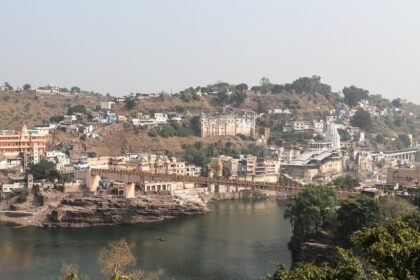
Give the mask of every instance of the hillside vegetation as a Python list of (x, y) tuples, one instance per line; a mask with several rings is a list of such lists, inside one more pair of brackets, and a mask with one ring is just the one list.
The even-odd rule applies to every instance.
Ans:
[(20, 130), (24, 124), (30, 127), (49, 122), (50, 117), (58, 115), (64, 115), (71, 106), (78, 105), (83, 105), (94, 108), (100, 103), (99, 98), (93, 96), (85, 95), (65, 97), (60, 95), (37, 96), (23, 92), (19, 94), (14, 93), (12, 94), (0, 92), (0, 129), (11, 129)]

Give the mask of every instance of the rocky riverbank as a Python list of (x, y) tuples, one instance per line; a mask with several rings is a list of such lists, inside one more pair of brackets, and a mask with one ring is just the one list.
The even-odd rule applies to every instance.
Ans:
[(51, 204), (46, 207), (36, 209), (31, 216), (18, 217), (10, 215), (3, 215), (2, 220), (24, 226), (53, 227), (81, 227), (143, 223), (156, 222), (177, 217), (201, 214), (209, 212), (205, 204), (189, 201), (168, 195), (153, 195), (151, 196), (128, 199), (122, 197), (110, 196), (101, 196), (70, 198), (66, 198), (57, 204)]

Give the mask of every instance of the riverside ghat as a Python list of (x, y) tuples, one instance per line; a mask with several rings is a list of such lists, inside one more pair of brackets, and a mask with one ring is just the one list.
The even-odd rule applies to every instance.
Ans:
[[(87, 169), (83, 174), (86, 184), (75, 188), (61, 189), (51, 185), (36, 185), (30, 190), (27, 201), (23, 203), (11, 203), (10, 209), (0, 212), (1, 220), (13, 223), (22, 226), (32, 226), (52, 228), (71, 227), (82, 227), (157, 222), (178, 217), (202, 214), (209, 212), (207, 205), (210, 201), (247, 198), (288, 197), (297, 193), (303, 188), (294, 184), (261, 182), (254, 181), (208, 177), (186, 176), (111, 169)], [(107, 186), (111, 181), (113, 187)]]

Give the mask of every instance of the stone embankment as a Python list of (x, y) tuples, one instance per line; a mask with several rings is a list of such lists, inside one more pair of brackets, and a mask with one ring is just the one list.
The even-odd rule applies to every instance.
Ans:
[(106, 196), (108, 197), (89, 197), (65, 199), (56, 207), (52, 209), (51, 213), (47, 219), (43, 224), (46, 227), (79, 227), (109, 225), (144, 223), (161, 221), (172, 218), (206, 213), (208, 210), (204, 204), (181, 200), (175, 197), (169, 196), (155, 195), (157, 196), (140, 197), (132, 199), (128, 199), (120, 197)]
[(208, 212), (207, 204), (181, 199), (183, 198), (167, 195), (150, 195), (131, 199), (115, 196), (67, 197), (57, 202), (51, 203), (31, 210), (32, 215), (28, 216), (14, 215), (7, 213), (0, 214), (0, 220), (13, 223), (22, 226), (53, 227), (81, 227), (128, 224), (156, 222), (177, 217), (196, 215)]

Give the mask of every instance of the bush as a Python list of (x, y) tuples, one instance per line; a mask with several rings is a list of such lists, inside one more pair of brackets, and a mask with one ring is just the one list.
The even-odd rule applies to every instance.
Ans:
[(26, 189), (25, 189), (20, 192), (18, 197), (16, 201), (18, 203), (25, 203), (27, 200), (28, 194), (29, 196), (29, 191)]
[(158, 135), (158, 131), (157, 133), (156, 129), (151, 129), (150, 131), (149, 129), (148, 136), (151, 137), (157, 137)]

